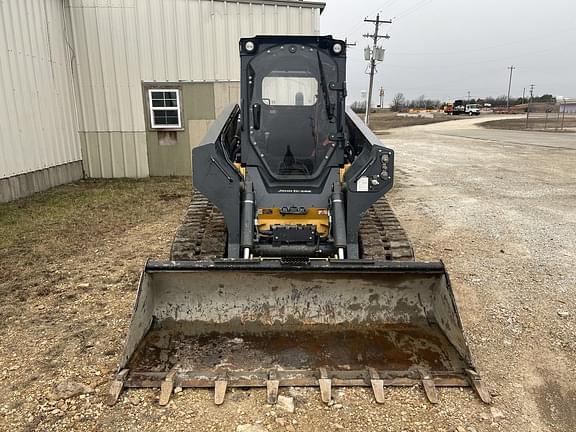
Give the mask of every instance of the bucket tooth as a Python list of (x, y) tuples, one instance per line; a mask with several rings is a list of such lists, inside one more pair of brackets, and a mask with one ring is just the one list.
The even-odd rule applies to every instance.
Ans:
[(116, 376), (112, 382), (110, 386), (107, 402), (108, 405), (111, 406), (115, 405), (122, 390), (124, 386), (124, 382), (128, 373), (129, 369), (122, 369)]
[(430, 403), (435, 404), (439, 403), (438, 392), (432, 376), (424, 371), (420, 371), (421, 379), (422, 379), (422, 383), (426, 396)]
[(332, 397), (331, 391), (332, 383), (331, 379), (328, 378), (328, 374), (326, 368), (319, 368), (320, 376), (318, 380), (320, 390), (321, 398), (324, 403), (328, 403), (331, 401)]
[(179, 365), (176, 365), (169, 371), (161, 385), (161, 388), (159, 400), (159, 405), (164, 406), (168, 404), (172, 393), (174, 388), (174, 384), (175, 378), (179, 368)]
[(381, 404), (385, 402), (384, 393), (384, 382), (379, 376), (378, 372), (373, 368), (368, 368), (368, 371), (370, 379), (371, 386), (374, 394), (375, 399), (377, 403)]
[(276, 404), (277, 402), (279, 387), (279, 381), (277, 378), (277, 374), (275, 370), (270, 370), (268, 378), (270, 378), (266, 381), (267, 393), (267, 404)]
[(484, 403), (489, 404), (492, 402), (490, 394), (483, 382), (479, 374), (474, 370), (470, 369), (466, 369), (466, 373), (468, 376), (471, 385), (480, 398)]
[(214, 387), (215, 385), (214, 404), (219, 405), (223, 404), (228, 384), (228, 382), (226, 378), (220, 378), (215, 381)]

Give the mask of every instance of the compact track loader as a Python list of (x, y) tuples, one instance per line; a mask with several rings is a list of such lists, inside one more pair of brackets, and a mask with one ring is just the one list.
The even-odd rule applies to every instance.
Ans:
[(193, 151), (193, 198), (172, 245), (171, 262), (148, 262), (141, 278), (126, 347), (110, 391), (110, 403), (114, 403), (123, 387), (160, 387), (160, 405), (167, 404), (175, 386), (215, 388), (215, 403), (222, 404), (228, 387), (266, 387), (268, 403), (274, 403), (282, 386), (318, 386), (322, 401), (329, 403), (334, 386), (370, 386), (377, 402), (385, 402), (385, 386), (421, 385), (430, 402), (438, 402), (437, 386), (472, 386), (485, 403), (491, 399), (478, 375), (464, 337), (461, 321), (446, 270), (441, 262), (415, 262), (410, 243), (383, 195), (393, 186), (394, 156), (345, 104), (346, 42), (317, 36), (261, 36), (240, 40), (241, 72), (241, 104), (227, 108), (213, 124), (202, 144)]

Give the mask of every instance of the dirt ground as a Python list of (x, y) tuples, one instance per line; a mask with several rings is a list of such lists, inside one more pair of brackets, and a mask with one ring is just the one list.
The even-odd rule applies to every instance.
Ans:
[[(387, 403), (378, 406), (366, 388), (335, 390), (335, 404), (329, 407), (321, 403), (318, 389), (282, 389), (280, 393), (294, 396), (296, 409), (293, 415), (265, 404), (265, 390), (231, 390), (224, 405), (215, 407), (211, 390), (186, 390), (174, 396), (167, 407), (158, 406), (158, 390), (131, 390), (123, 393), (118, 404), (111, 408), (102, 403), (126, 336), (139, 273), (147, 257), (167, 258), (171, 239), (188, 201), (189, 179), (153, 179), (141, 181), (89, 181), (61, 187), (0, 208), (0, 430), (33, 431), (235, 431), (238, 425), (251, 424), (262, 430), (281, 431), (346, 430), (350, 431), (569, 432), (576, 430), (576, 230), (576, 150), (516, 145), (439, 135), (454, 122), (396, 129), (383, 140), (396, 151), (397, 182), (390, 199), (414, 243), (418, 259), (443, 259), (449, 270), (471, 350), (495, 401), (491, 407), (481, 403), (470, 389), (440, 389), (440, 405), (430, 405), (419, 387), (386, 390)], [(53, 399), (58, 384), (71, 382), (90, 387), (94, 392), (57, 401)]]

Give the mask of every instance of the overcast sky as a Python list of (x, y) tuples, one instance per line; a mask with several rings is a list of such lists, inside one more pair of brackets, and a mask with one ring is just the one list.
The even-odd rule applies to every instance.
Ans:
[(386, 50), (385, 60), (379, 64), (374, 86), (374, 102), (378, 100), (378, 90), (382, 85), (385, 90), (385, 103), (389, 103), (396, 92), (403, 92), (407, 98), (416, 98), (422, 94), (430, 98), (444, 100), (466, 98), (468, 90), (472, 97), (499, 96), (507, 93), (509, 66), (515, 65), (512, 83), (512, 96), (520, 97), (525, 86), (535, 83), (535, 95), (548, 94), (576, 97), (576, 0), (475, 0), (325, 0), (327, 6), (321, 16), (321, 34), (329, 34), (358, 44), (348, 50), (348, 90), (350, 102), (361, 99), (361, 90), (368, 88), (368, 76), (365, 72), (368, 63), (364, 60), (363, 49), (369, 42), (362, 34), (373, 33), (374, 25), (362, 22), (365, 17), (373, 18), (380, 10), (382, 19), (393, 19), (392, 25), (382, 25), (384, 33), (388, 32), (392, 38), (380, 42)]

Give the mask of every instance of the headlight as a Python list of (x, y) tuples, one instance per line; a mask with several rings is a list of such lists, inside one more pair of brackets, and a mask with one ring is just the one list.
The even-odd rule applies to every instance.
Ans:
[(343, 45), (340, 43), (335, 43), (332, 47), (332, 49), (333, 53), (337, 55), (341, 53), (342, 53), (343, 49)]
[(244, 47), (247, 52), (253, 52), (255, 50), (255, 46), (254, 42), (250, 41), (247, 41)]

